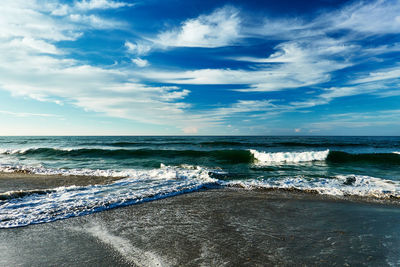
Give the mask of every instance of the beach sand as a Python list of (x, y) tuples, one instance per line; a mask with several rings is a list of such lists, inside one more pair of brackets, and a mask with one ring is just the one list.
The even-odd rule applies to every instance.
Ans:
[(74, 218), (48, 223), (18, 228), (0, 230), (0, 266), (185, 266), (267, 266), (272, 265), (287, 266), (310, 265), (314, 266), (337, 265), (342, 266), (355, 265), (392, 266), (400, 264), (400, 211), (398, 207), (373, 203), (365, 203), (319, 198), (314, 195), (293, 192), (251, 191), (240, 189), (215, 189), (197, 192)]

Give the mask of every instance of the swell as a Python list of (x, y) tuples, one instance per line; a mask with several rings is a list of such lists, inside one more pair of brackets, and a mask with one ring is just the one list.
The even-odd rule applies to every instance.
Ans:
[(269, 141), (263, 142), (254, 142), (232, 141), (205, 141), (203, 142), (115, 142), (107, 144), (108, 146), (125, 147), (163, 145), (163, 146), (184, 145), (192, 145), (197, 146), (197, 145), (209, 147), (302, 147), (317, 148), (340, 147), (362, 147), (385, 148), (395, 148), (400, 147), (400, 143), (369, 143), (333, 142), (298, 142), (294, 141), (280, 142)]
[(298, 142), (293, 142), (289, 141), (285, 142), (276, 142), (272, 141), (268, 142), (269, 141), (263, 142), (251, 142), (229, 141), (209, 141), (211, 142), (188, 143), (194, 145), (198, 144), (202, 146), (232, 146), (237, 147), (235, 146), (246, 147), (311, 147), (317, 148), (338, 147), (393, 147), (398, 147), (400, 144), (380, 144), (360, 143), (334, 143), (330, 142), (328, 143)]
[(129, 147), (152, 146), (171, 146), (182, 145), (203, 146), (207, 146), (211, 147), (215, 146), (219, 147), (232, 146), (272, 146), (272, 144), (254, 143), (243, 142), (231, 141), (207, 141), (201, 142), (195, 141), (191, 142), (189, 141), (185, 142), (181, 141), (170, 141), (166, 140), (165, 142), (159, 141), (146, 141), (142, 142), (138, 141), (137, 142), (125, 141), (114, 142), (104, 143), (81, 143), (78, 145), (87, 146), (98, 146), (98, 145), (114, 147)]
[(333, 163), (368, 163), (400, 165), (400, 154), (394, 153), (376, 153), (356, 154), (352, 154), (340, 151), (331, 151), (328, 156), (326, 160)]
[(69, 157), (92, 158), (113, 158), (118, 159), (141, 158), (151, 158), (155, 157), (166, 158), (176, 157), (187, 158), (213, 158), (219, 161), (233, 163), (252, 163), (253, 157), (248, 150), (216, 150), (210, 151), (188, 150), (169, 150), (147, 149), (138, 149), (134, 150), (124, 149), (116, 149), (112, 150), (108, 149), (93, 149), (89, 148), (77, 149), (38, 148), (32, 148), (32, 149), (8, 151), (3, 152), (3, 154), (9, 154), (25, 156), (40, 157)]
[[(362, 142), (358, 143), (346, 142), (317, 142), (287, 141), (279, 142), (273, 141), (257, 142), (235, 141), (226, 140), (216, 141), (182, 141), (158, 140), (156, 141), (123, 141), (101, 142), (79, 142), (78, 145), (83, 146), (98, 146), (121, 147), (132, 147), (155, 146), (165, 146), (188, 145), (196, 146), (215, 147), (308, 147), (312, 148), (345, 147), (362, 147), (385, 148), (395, 148), (400, 147), (400, 143), (390, 142), (392, 143), (370, 143)], [(25, 144), (28, 142), (25, 141), (18, 144)]]
[[(106, 146), (115, 147), (131, 147), (150, 146), (161, 146), (159, 145), (165, 146), (184, 145), (190, 145), (194, 143), (188, 142), (128, 142), (122, 141), (120, 142), (114, 142), (103, 144), (106, 145)], [(100, 145), (104, 145), (102, 144), (100, 144)]]
[(331, 151), (327, 150), (319, 151), (291, 152), (262, 152), (255, 150), (211, 150), (207, 151), (201, 150), (181, 150), (159, 149), (111, 149), (89, 148), (74, 149), (52, 148), (29, 148), (31, 149), (9, 150), (4, 150), (0, 152), (2, 154), (32, 157), (47, 158), (56, 158), (60, 157), (67, 158), (106, 158), (119, 159), (142, 158), (182, 158), (184, 164), (184, 159), (195, 159), (206, 158), (215, 160), (224, 163), (260, 163), (266, 165), (270, 163), (291, 163), (317, 161), (325, 161), (328, 163), (337, 163), (348, 164), (352, 163), (385, 164), (400, 165), (400, 155), (398, 152), (388, 153), (371, 153), (353, 154), (341, 151)]
[(292, 147), (362, 147), (369, 146), (368, 144), (358, 143), (316, 143), (298, 142), (280, 142), (275, 144), (279, 145), (277, 146)]

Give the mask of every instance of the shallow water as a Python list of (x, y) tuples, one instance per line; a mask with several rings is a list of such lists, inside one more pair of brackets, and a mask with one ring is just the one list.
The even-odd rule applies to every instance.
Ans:
[(400, 236), (399, 225), (400, 213), (398, 207), (383, 205), (322, 199), (308, 194), (220, 189), (192, 193), (134, 206), (126, 207), (50, 223), (0, 231), (0, 266), (52, 266), (57, 265), (80, 266), (84, 263), (90, 266), (276, 266), (400, 266)]

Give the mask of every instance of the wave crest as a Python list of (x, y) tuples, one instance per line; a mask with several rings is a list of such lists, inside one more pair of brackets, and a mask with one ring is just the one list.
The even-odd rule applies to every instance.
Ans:
[(263, 165), (278, 163), (296, 163), (301, 162), (320, 161), (325, 160), (328, 156), (330, 150), (320, 151), (294, 152), (276, 152), (272, 153), (260, 152), (256, 150), (249, 150), (258, 164)]

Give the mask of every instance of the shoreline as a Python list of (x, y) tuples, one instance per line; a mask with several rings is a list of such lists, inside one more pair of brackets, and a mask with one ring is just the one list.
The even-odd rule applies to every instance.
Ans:
[(395, 265), (400, 263), (397, 245), (400, 241), (400, 234), (397, 230), (400, 214), (397, 207), (370, 203), (358, 203), (339, 200), (322, 200), (306, 194), (252, 191), (236, 188), (222, 188), (205, 190), (130, 206), (113, 209), (84, 216), (24, 227), (0, 230), (0, 265), (58, 265), (62, 264), (76, 266), (85, 263), (91, 265), (138, 266), (202, 265), (213, 266), (278, 264), (284, 266), (300, 264), (321, 266), (335, 263), (339, 265)]
[[(18, 171), (14, 172), (0, 172), (0, 194), (14, 191), (18, 192), (25, 191), (30, 191), (52, 189), (59, 187), (77, 186), (100, 185), (109, 184), (127, 177), (120, 177), (81, 175), (61, 175), (35, 174), (23, 171)], [(372, 203), (395, 206), (400, 206), (400, 199), (395, 197), (389, 197), (385, 198), (366, 196), (347, 195), (339, 196), (324, 194), (320, 194), (315, 190), (303, 190), (295, 188), (258, 188), (256, 187), (248, 189), (241, 186), (231, 185), (233, 186), (222, 186), (217, 190), (223, 190), (225, 189), (254, 191), (269, 193), (273, 193), (285, 195), (289, 194), (290, 196), (295, 197), (315, 199), (322, 201), (341, 201), (359, 203)], [(201, 189), (205, 191), (210, 189)]]

